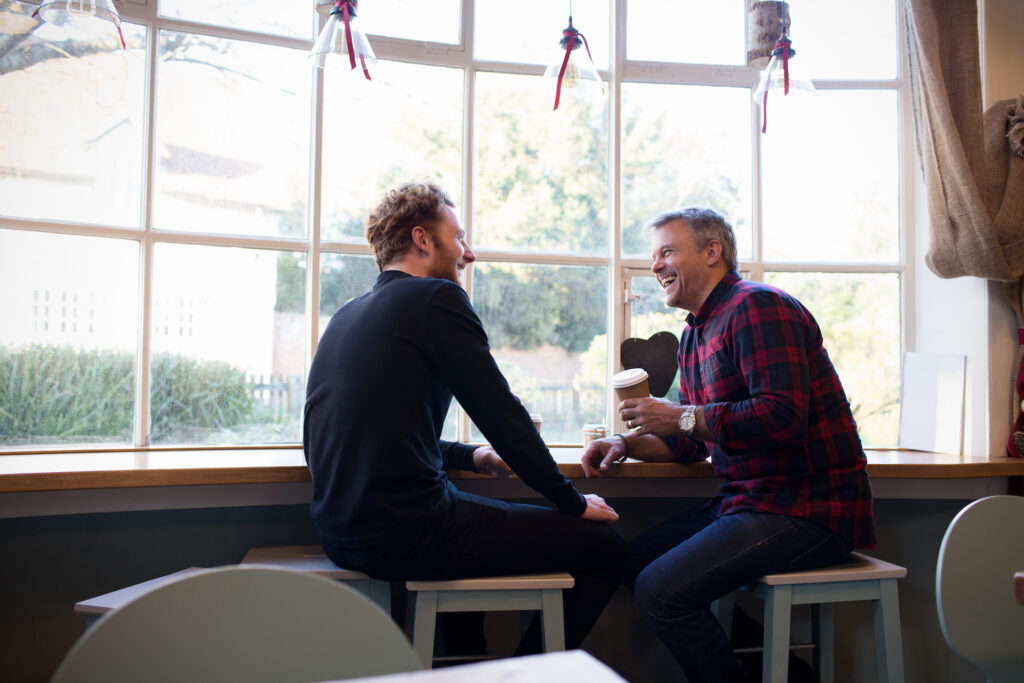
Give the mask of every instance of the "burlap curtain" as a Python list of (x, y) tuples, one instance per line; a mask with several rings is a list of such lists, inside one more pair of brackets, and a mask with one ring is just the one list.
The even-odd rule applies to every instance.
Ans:
[[(925, 264), (940, 277), (974, 276), (1003, 282), (1024, 340), (1024, 154), (1020, 148), (1024, 132), (1024, 97), (997, 102), (983, 111), (977, 0), (907, 0), (906, 10), (911, 79), (917, 149), (927, 189), (931, 238)], [(1024, 374), (1019, 346), (1017, 356), (1018, 378), (1014, 400), (1015, 426), (1008, 443), (1008, 454), (1019, 457), (1024, 449), (1024, 419), (1018, 406), (1024, 394)]]

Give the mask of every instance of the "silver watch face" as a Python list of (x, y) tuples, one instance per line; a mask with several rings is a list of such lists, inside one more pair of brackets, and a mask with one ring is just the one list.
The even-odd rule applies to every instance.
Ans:
[(683, 413), (679, 420), (679, 427), (682, 432), (689, 435), (694, 430), (696, 422), (695, 416), (693, 412), (688, 411)]

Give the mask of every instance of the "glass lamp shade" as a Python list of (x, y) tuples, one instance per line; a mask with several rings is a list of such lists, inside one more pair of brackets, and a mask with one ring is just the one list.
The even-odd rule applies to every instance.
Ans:
[(66, 38), (77, 39), (99, 36), (113, 24), (124, 48), (124, 41), (120, 28), (121, 20), (112, 0), (44, 0), (34, 14), (47, 24), (64, 30)]
[(354, 66), (349, 54), (344, 16), (341, 12), (332, 12), (308, 57), (317, 67), (344, 70), (359, 70), (376, 63), (375, 55), (366, 36), (354, 14), (349, 15), (349, 25), (354, 55)]
[[(767, 66), (761, 73), (759, 82), (753, 94), (753, 100), (759, 104), (763, 103), (765, 93), (769, 92), (771, 96), (785, 94), (785, 70), (782, 55), (773, 55)], [(800, 74), (798, 66), (796, 71), (792, 55), (788, 61), (789, 95), (797, 94), (799, 98), (816, 92), (811, 80)]]
[[(580, 52), (577, 48), (571, 52), (562, 79), (563, 96), (573, 95), (579, 92), (587, 93), (592, 89), (603, 90), (603, 85), (599, 73), (585, 54), (580, 59)], [(560, 50), (556, 60), (553, 60), (544, 72), (544, 78), (557, 82), (564, 58), (564, 50)]]
[[(568, 98), (582, 100), (604, 94), (604, 88), (600, 75), (586, 51), (580, 49), (578, 45), (571, 50), (567, 62), (564, 46), (559, 50), (556, 57), (553, 57), (544, 73), (545, 90), (555, 92), (554, 101), (556, 110), (560, 101)], [(562, 74), (560, 90), (558, 84), (560, 72)], [(563, 62), (565, 67), (563, 72)]]
[(77, 22), (88, 21), (93, 19), (112, 23), (116, 26), (120, 27), (120, 17), (111, 0), (43, 0), (38, 10), (38, 16), (44, 21), (58, 26), (62, 26), (69, 22)]

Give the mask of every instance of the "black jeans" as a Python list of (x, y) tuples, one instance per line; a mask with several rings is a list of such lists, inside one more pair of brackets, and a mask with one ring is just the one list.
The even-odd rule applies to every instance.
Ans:
[(621, 582), (626, 568), (627, 544), (619, 532), (609, 524), (584, 520), (547, 507), (513, 503), (461, 492), (446, 520), (435, 528), (408, 538), (370, 548), (344, 549), (325, 544), (325, 552), (335, 563), (385, 581), (438, 580), (467, 577), (568, 571), (575, 579), (574, 587), (566, 591), (563, 597), (566, 649), (578, 648)]

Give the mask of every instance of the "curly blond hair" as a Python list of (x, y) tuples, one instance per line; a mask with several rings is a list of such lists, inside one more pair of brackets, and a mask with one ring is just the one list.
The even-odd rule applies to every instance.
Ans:
[(417, 224), (431, 231), (440, 222), (442, 207), (446, 205), (451, 207), (455, 206), (448, 194), (437, 185), (429, 182), (409, 182), (389, 191), (369, 216), (367, 223), (366, 237), (373, 251), (378, 268), (381, 272), (393, 261), (404, 253), (412, 245), (411, 231)]

